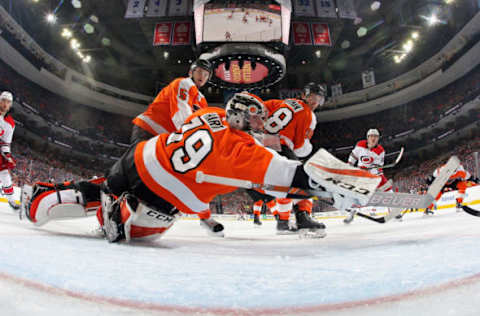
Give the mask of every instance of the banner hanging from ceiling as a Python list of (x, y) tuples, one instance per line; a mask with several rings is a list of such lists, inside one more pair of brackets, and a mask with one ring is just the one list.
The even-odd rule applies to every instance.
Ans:
[(329, 27), (327, 24), (321, 23), (313, 23), (311, 24), (313, 36), (313, 44), (319, 46), (331, 46), (332, 44), (330, 34)]
[(146, 17), (165, 17), (167, 14), (167, 0), (149, 0), (148, 5), (148, 9), (146, 13)]
[(362, 78), (363, 88), (367, 88), (375, 85), (375, 76), (373, 70), (367, 70), (362, 72)]
[(164, 22), (162, 23), (157, 23), (155, 27), (153, 42), (153, 46), (167, 45), (171, 44), (171, 38), (173, 22)]
[(184, 21), (186, 22), (177, 22), (174, 24), (172, 45), (189, 45), (191, 42), (191, 33), (192, 23), (188, 21)]
[(125, 14), (125, 18), (139, 18), (143, 17), (146, 0), (129, 0), (127, 7), (126, 13)]
[(312, 17), (315, 16), (314, 1), (308, 0), (293, 0), (294, 16), (308, 16)]
[(317, 17), (326, 18), (337, 18), (336, 8), (335, 4), (333, 0), (317, 0), (315, 1), (316, 7)]
[(293, 42), (294, 45), (312, 45), (312, 41), (309, 23), (299, 22), (292, 22), (292, 26)]
[(357, 16), (353, 0), (337, 0), (338, 12), (338, 14), (340, 18), (351, 19), (355, 19)]
[(192, 15), (193, 12), (191, 7), (192, 1), (188, 0), (170, 0), (169, 3), (168, 16), (185, 16)]

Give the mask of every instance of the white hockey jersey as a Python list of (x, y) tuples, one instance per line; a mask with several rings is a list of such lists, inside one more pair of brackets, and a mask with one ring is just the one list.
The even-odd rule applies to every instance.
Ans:
[(369, 149), (367, 144), (367, 140), (360, 140), (356, 145), (349, 156), (348, 163), (352, 165), (356, 163), (358, 167), (363, 168), (369, 169), (372, 174), (380, 174), (384, 172), (380, 169), (384, 165), (384, 161), (385, 153), (384, 148), (378, 144), (375, 148)]
[(15, 127), (15, 123), (13, 119), (10, 115), (5, 116), (7, 117), (0, 116), (0, 149), (2, 153), (10, 153), (10, 145), (12, 141), (14, 131)]

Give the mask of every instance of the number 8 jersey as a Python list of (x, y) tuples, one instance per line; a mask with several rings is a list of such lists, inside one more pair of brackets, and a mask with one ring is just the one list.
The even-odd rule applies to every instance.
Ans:
[(308, 156), (312, 152), (312, 147), (310, 140), (316, 125), (316, 117), (310, 109), (302, 100), (294, 99), (287, 99), (285, 100), (269, 100), (264, 102), (269, 112), (269, 117), (265, 124), (265, 130), (270, 134), (280, 134), (281, 144), (288, 146), (300, 158)]
[[(135, 150), (135, 163), (137, 171), (142, 181), (150, 190), (177, 207), (181, 211), (185, 213), (195, 213), (204, 211), (209, 208), (209, 202), (217, 195), (234, 191), (236, 187), (213, 184), (200, 184), (195, 181), (196, 172), (201, 171), (207, 174), (249, 180), (256, 183), (265, 183), (286, 186), (290, 186), (297, 167), (300, 163), (287, 159), (257, 143), (253, 137), (246, 133), (229, 127), (225, 119), (225, 110), (218, 108), (206, 108), (198, 111), (188, 118), (179, 132), (159, 135), (149, 140), (138, 144)], [(277, 197), (278, 193), (266, 192)]]

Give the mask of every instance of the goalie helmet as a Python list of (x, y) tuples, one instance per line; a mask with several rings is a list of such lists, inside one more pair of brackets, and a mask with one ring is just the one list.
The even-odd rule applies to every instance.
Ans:
[(326, 93), (325, 87), (319, 84), (313, 83), (315, 82), (310, 82), (303, 88), (303, 92), (305, 96), (307, 96), (313, 93), (325, 97)]
[(209, 81), (212, 75), (213, 71), (213, 69), (212, 65), (209, 60), (203, 59), (197, 59), (191, 64), (190, 68), (190, 72), (192, 72), (198, 67), (208, 71), (210, 75), (209, 76)]
[(226, 109), (226, 118), (229, 125), (233, 128), (245, 131), (253, 130), (254, 131), (259, 131), (263, 130), (263, 126), (267, 116), (267, 110), (262, 100), (258, 97), (252, 94), (245, 92), (237, 93), (227, 102)]
[(379, 138), (380, 134), (379, 131), (376, 129), (369, 129), (367, 133), (367, 137), (371, 135), (378, 136)]

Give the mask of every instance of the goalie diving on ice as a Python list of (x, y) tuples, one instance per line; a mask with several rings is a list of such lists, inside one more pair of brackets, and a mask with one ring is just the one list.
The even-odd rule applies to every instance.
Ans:
[[(108, 241), (113, 242), (117, 241), (160, 237), (172, 226), (181, 214), (196, 214), (209, 208), (209, 202), (218, 195), (231, 192), (242, 186), (235, 183), (226, 183), (206, 185), (196, 180), (199, 175), (214, 175), (220, 178), (235, 179), (252, 183), (264, 183), (273, 187), (266, 187), (265, 193), (277, 197), (286, 197), (293, 193), (275, 189), (291, 187), (333, 196), (336, 203), (357, 203), (366, 204), (376, 196), (375, 189), (380, 179), (362, 170), (349, 166), (337, 166), (338, 160), (322, 149), (304, 164), (284, 157), (258, 143), (248, 132), (260, 127), (266, 116), (266, 110), (261, 100), (245, 93), (237, 93), (227, 104), (226, 109), (214, 108), (201, 109), (190, 116), (179, 131), (169, 134), (162, 134), (132, 146), (112, 167), (103, 179), (73, 183), (55, 184), (38, 183), (33, 186), (24, 186), (22, 193), (22, 213), (38, 227), (51, 220), (84, 217), (96, 212), (98, 220)], [(386, 198), (379, 196), (376, 203), (385, 204)], [(405, 198), (393, 201), (389, 204), (405, 202)]]

